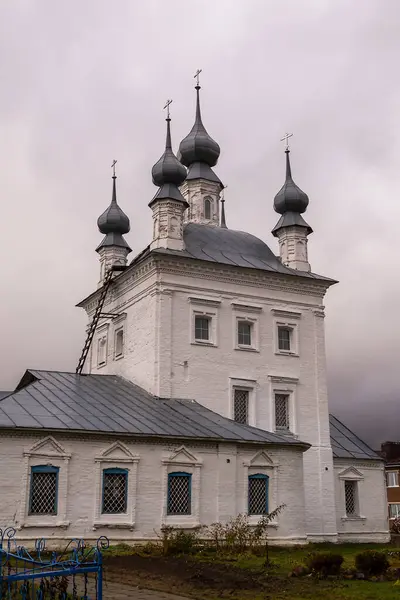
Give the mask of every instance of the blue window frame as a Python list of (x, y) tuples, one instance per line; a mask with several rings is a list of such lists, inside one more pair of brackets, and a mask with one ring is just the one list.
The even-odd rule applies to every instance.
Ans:
[(35, 466), (31, 468), (29, 502), (29, 514), (34, 515), (56, 515), (58, 504), (58, 481), (59, 467), (55, 467), (50, 465), (44, 465), (40, 466)]
[(172, 515), (191, 515), (191, 481), (192, 475), (185, 472), (173, 472), (168, 475), (168, 491), (167, 510), (167, 514)]
[(102, 507), (102, 514), (112, 514), (127, 513), (128, 480), (128, 470), (117, 468), (103, 469)]
[(248, 515), (262, 515), (268, 513), (268, 503), (269, 481), (269, 476), (262, 474), (257, 474), (253, 475), (250, 475), (248, 479)]

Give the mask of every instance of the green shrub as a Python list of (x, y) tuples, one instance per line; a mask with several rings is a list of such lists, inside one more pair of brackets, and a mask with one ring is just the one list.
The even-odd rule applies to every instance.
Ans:
[(386, 554), (382, 552), (374, 550), (366, 550), (356, 555), (355, 559), (355, 563), (356, 569), (362, 573), (367, 576), (378, 576), (384, 574), (390, 565), (388, 560)]
[(335, 575), (337, 575), (340, 573), (340, 569), (344, 559), (342, 555), (336, 553), (330, 552), (324, 553), (314, 553), (309, 556), (306, 561), (308, 568), (312, 571), (324, 577)]
[(199, 549), (200, 541), (199, 536), (201, 527), (190, 531), (180, 529), (176, 529), (170, 526), (163, 526), (161, 529), (161, 533), (160, 537), (162, 542), (163, 553), (166, 555), (191, 554), (195, 552)]

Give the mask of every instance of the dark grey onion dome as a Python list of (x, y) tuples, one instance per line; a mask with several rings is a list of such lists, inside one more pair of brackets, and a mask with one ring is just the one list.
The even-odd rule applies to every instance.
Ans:
[(304, 213), (306, 210), (309, 203), (309, 199), (306, 193), (301, 190), (294, 182), (292, 178), (289, 154), (290, 152), (288, 148), (285, 152), (286, 154), (286, 181), (280, 190), (276, 195), (274, 201), (274, 208), (276, 212), (283, 214), (287, 212), (300, 213)]
[(180, 143), (178, 156), (180, 161), (187, 167), (196, 162), (204, 163), (211, 167), (216, 166), (220, 153), (220, 148), (217, 142), (212, 139), (207, 132), (202, 122), (201, 116), (199, 95), (200, 85), (195, 86), (197, 94), (196, 115), (195, 122), (191, 131)]
[(104, 234), (114, 233), (121, 234), (127, 234), (130, 230), (130, 223), (129, 219), (119, 206), (116, 199), (116, 177), (114, 174), (113, 179), (113, 183), (112, 200), (110, 205), (98, 219), (97, 223), (100, 232)]
[(174, 184), (177, 186), (181, 185), (185, 179), (187, 174), (186, 168), (181, 164), (174, 154), (172, 150), (170, 127), (170, 118), (167, 118), (167, 131), (165, 152), (163, 154), (156, 164), (152, 167), (152, 178), (154, 185), (161, 187), (165, 184)]

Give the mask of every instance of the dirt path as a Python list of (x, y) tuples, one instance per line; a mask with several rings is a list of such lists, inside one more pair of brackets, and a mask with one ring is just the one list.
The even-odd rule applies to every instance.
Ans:
[(106, 600), (189, 600), (186, 598), (166, 593), (147, 590), (131, 585), (122, 583), (118, 583), (111, 581), (104, 582), (103, 599)]

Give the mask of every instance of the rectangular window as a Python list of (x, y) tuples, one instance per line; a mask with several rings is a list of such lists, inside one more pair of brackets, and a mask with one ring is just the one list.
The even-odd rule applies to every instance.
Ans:
[(358, 516), (358, 510), (357, 487), (357, 481), (346, 480), (344, 483), (345, 487), (345, 504), (346, 516)]
[(191, 474), (180, 472), (168, 474), (168, 498), (167, 513), (170, 515), (191, 515)]
[(210, 334), (211, 318), (203, 316), (195, 316), (195, 341), (210, 341)]
[(127, 513), (127, 494), (128, 470), (115, 468), (116, 469), (107, 469), (103, 470), (103, 486), (102, 509), (102, 514), (112, 514)]
[(106, 364), (106, 358), (107, 340), (107, 336), (103, 336), (98, 339), (97, 354), (97, 360), (98, 366), (102, 366), (102, 365)]
[(399, 486), (398, 479), (398, 472), (396, 471), (392, 471), (394, 472), (387, 472), (387, 487), (397, 487)]
[(31, 472), (30, 493), (29, 514), (34, 515), (57, 515), (58, 479), (59, 467), (47, 466), (40, 466), (32, 467)]
[(288, 431), (290, 429), (289, 418), (289, 395), (287, 394), (275, 393), (275, 430), (284, 430)]
[(239, 423), (244, 424), (248, 424), (249, 395), (249, 391), (240, 389), (234, 389), (234, 420)]
[(281, 351), (291, 351), (291, 347), (292, 329), (288, 327), (280, 326), (278, 326), (278, 349)]
[(238, 346), (252, 346), (252, 323), (245, 321), (238, 321), (237, 331), (238, 341)]
[(249, 476), (248, 481), (248, 515), (262, 515), (268, 513), (268, 494), (269, 480), (268, 476), (259, 474)]
[(115, 357), (117, 358), (123, 356), (124, 348), (124, 333), (123, 329), (120, 329), (115, 332)]
[(392, 519), (400, 517), (400, 504), (389, 504), (389, 518)]

